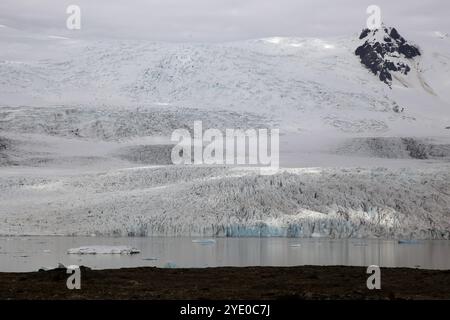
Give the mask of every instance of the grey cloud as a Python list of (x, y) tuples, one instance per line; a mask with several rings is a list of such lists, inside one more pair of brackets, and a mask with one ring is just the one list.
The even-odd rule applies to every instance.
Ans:
[[(448, 32), (450, 28), (449, 15), (450, 2), (443, 0), (422, 1), (418, 0), (403, 1), (379, 0), (372, 1), (358, 0), (176, 0), (62, 0), (1, 0), (0, 5), (0, 23), (23, 30), (64, 35), (74, 35), (78, 37), (94, 37), (182, 41), (223, 41), (265, 37), (270, 36), (325, 36), (352, 35), (364, 27), (367, 16), (365, 10), (370, 3), (381, 6), (383, 19), (388, 25), (394, 25), (400, 29), (410, 32), (439, 30)], [(80, 5), (82, 12), (82, 31), (69, 31), (65, 29), (66, 7), (71, 4)]]

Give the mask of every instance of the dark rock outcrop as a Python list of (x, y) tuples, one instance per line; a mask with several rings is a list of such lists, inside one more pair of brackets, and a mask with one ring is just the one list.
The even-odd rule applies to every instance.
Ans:
[(359, 56), (363, 64), (384, 82), (390, 86), (392, 82), (392, 72), (396, 72), (407, 75), (411, 68), (408, 61), (421, 54), (418, 48), (408, 43), (398, 32), (395, 28), (388, 28), (383, 26), (382, 28), (372, 30), (368, 29), (364, 29), (358, 39), (365, 41), (355, 50), (355, 54)]

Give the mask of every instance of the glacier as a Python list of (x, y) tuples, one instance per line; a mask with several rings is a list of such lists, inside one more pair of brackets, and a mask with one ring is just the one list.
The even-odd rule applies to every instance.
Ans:
[(121, 170), (103, 174), (89, 173), (75, 177), (31, 178), (11, 176), (8, 180), (0, 185), (3, 223), (0, 228), (0, 234), (43, 234), (133, 236), (158, 236), (162, 235), (185, 236), (270, 236), (309, 237), (315, 234), (334, 238), (361, 237), (419, 238), (424, 239), (450, 239), (450, 173), (449, 166), (438, 165), (418, 171), (413, 169), (363, 168), (323, 169), (283, 169), (273, 176), (261, 176), (254, 170), (239, 168), (172, 168), (168, 166), (140, 168), (132, 170)]
[[(414, 42), (420, 46), (420, 56), (407, 62), (411, 69), (407, 74), (393, 75), (390, 88), (363, 67), (354, 52), (360, 41), (357, 35), (327, 39), (307, 38), (268, 38), (226, 43), (174, 43), (116, 40), (89, 40), (48, 38), (6, 26), (0, 29), (0, 86), (0, 235), (47, 235), (156, 236), (163, 235), (209, 237), (277, 236), (298, 237), (429, 239), (450, 239), (450, 94), (448, 78), (450, 71), (450, 41), (430, 33), (413, 35)], [(202, 120), (205, 128), (280, 128), (280, 170), (274, 175), (262, 176), (256, 167), (173, 166), (168, 159), (171, 131), (180, 128), (191, 129), (195, 120)]]

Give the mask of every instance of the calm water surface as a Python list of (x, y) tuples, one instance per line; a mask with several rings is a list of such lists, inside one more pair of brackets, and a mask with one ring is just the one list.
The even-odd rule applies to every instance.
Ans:
[[(328, 265), (366, 266), (374, 264), (384, 267), (414, 267), (430, 269), (450, 269), (450, 241), (434, 240), (408, 244), (400, 244), (394, 240), (372, 240), (350, 239), (341, 240), (319, 239), (272, 238), (215, 238), (215, 241), (205, 244), (192, 242), (201, 238), (167, 237), (134, 238), (71, 237), (0, 237), (0, 272), (13, 271), (17, 272), (34, 271), (42, 267), (55, 268), (58, 263), (84, 265), (96, 269), (148, 266), (168, 267), (262, 266)], [(67, 255), (67, 249), (89, 245), (127, 245), (139, 249), (141, 253), (133, 255)]]

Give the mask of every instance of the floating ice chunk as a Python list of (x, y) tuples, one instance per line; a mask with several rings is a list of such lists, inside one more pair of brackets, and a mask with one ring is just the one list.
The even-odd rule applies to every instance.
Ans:
[(398, 244), (417, 244), (420, 242), (417, 240), (398, 240)]
[(142, 258), (142, 260), (149, 261), (154, 261), (159, 259), (155, 257), (149, 257), (147, 258)]
[(175, 268), (178, 266), (173, 262), (167, 262), (164, 266), (164, 268)]
[(63, 40), (69, 40), (70, 38), (65, 37), (61, 36), (53, 35), (48, 35), (49, 40), (50, 39)]
[(215, 239), (196, 239), (191, 241), (194, 243), (196, 243), (204, 245), (209, 245), (214, 244), (216, 243)]
[(84, 246), (82, 247), (76, 248), (72, 248), (67, 251), (67, 254), (136, 254), (141, 252), (137, 249), (132, 247), (126, 246)]
[(295, 243), (291, 244), (288, 246), (296, 248), (297, 247), (301, 247), (301, 244), (299, 243)]

